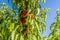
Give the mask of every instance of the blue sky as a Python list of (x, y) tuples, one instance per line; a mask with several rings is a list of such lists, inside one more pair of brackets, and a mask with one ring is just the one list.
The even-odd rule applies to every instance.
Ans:
[[(51, 23), (55, 21), (56, 15), (56, 11), (59, 7), (60, 9), (60, 0), (46, 0), (46, 3), (44, 4), (40, 3), (43, 8), (51, 8), (50, 13), (49, 15), (47, 12), (47, 16), (46, 25), (46, 31), (41, 35), (44, 36), (48, 36), (50, 32), (51, 32), (49, 28), (50, 28)], [(11, 9), (12, 7), (12, 6), (11, 2), (12, 4), (11, 0), (9, 4), (7, 1), (8, 0), (0, 0), (0, 3), (2, 3), (2, 1), (6, 2), (8, 6), (10, 6)]]
[(60, 0), (46, 0), (46, 3), (42, 5), (42, 3), (40, 3), (43, 8), (51, 8), (50, 13), (49, 15), (47, 12), (47, 16), (46, 25), (47, 25), (46, 30), (42, 35), (43, 36), (48, 36), (50, 32), (51, 32), (49, 28), (50, 28), (51, 23), (56, 21), (56, 11), (59, 7), (60, 9)]

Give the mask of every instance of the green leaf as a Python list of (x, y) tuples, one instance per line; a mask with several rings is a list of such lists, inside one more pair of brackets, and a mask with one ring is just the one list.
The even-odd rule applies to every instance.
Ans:
[(12, 32), (14, 28), (14, 23), (11, 23), (10, 26), (10, 31)]
[(42, 3), (45, 3), (46, 1), (47, 0), (42, 0)]
[(43, 33), (46, 29), (46, 26), (43, 22), (41, 25), (42, 25), (41, 28), (42, 26), (42, 31)]
[(55, 21), (54, 23), (51, 24), (50, 29), (51, 30), (55, 29), (56, 25)]
[(20, 40), (24, 40), (24, 36), (21, 34), (20, 36)]
[(14, 40), (15, 35), (15, 31), (13, 31), (11, 35), (11, 40)]
[(0, 40), (3, 40), (3, 36), (0, 32)]
[(15, 40), (18, 40), (19, 34), (16, 34)]

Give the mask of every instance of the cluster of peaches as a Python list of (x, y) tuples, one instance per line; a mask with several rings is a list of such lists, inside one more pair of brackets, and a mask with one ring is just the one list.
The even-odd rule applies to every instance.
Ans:
[[(29, 14), (28, 11), (25, 9), (21, 11), (21, 16), (23, 16), (21, 19), (21, 23), (24, 25), (26, 22), (26, 18), (24, 17), (30, 17), (32, 20), (34, 18), (34, 14), (30, 12)], [(25, 37), (28, 31), (28, 28), (25, 28), (23, 34), (24, 32)]]
[(21, 19), (21, 23), (24, 24), (26, 23), (26, 18), (24, 18), (29, 16), (30, 18), (34, 18), (34, 14), (32, 13), (28, 13), (28, 12), (25, 8), (22, 12), (21, 10), (21, 15), (24, 17)]

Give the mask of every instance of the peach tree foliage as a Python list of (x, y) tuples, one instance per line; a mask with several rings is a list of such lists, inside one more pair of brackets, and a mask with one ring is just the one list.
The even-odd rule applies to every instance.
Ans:
[[(12, 8), (8, 8), (10, 7), (8, 6), (4, 3), (0, 4), (0, 40), (40, 40), (41, 38), (41, 36), (40, 35), (44, 32), (46, 25), (45, 26), (46, 18), (46, 11), (48, 11), (48, 9), (46, 8), (42, 8), (40, 4), (38, 3), (41, 1), (44, 3), (46, 1), (44, 0), (12, 0), (13, 7)], [(10, 0), (7, 1), (9, 2)]]
[(56, 21), (51, 24), (50, 28), (51, 32), (48, 37), (49, 37), (49, 40), (60, 40), (60, 8), (55, 12), (57, 13), (56, 17)]

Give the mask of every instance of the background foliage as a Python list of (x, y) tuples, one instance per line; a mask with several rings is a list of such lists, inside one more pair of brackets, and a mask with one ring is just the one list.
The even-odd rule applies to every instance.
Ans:
[[(46, 27), (46, 16), (47, 18), (46, 12), (50, 11), (49, 10), (49, 8), (42, 8), (40, 4), (38, 3), (41, 1), (43, 2), (41, 3), (45, 3), (45, 0), (16, 0), (12, 0), (13, 7), (11, 8), (8, 7), (10, 6), (7, 6), (3, 1), (1, 5), (0, 3), (0, 40), (59, 40), (60, 38), (60, 32), (58, 32), (60, 27), (60, 20), (59, 22), (60, 18), (59, 19), (60, 15), (59, 10), (56, 12), (58, 13), (56, 18), (56, 22), (52, 23), (50, 27), (51, 31), (52, 31), (48, 37), (41, 37), (41, 34), (45, 31)], [(10, 2), (10, 0), (7, 1)], [(31, 15), (32, 13), (32, 17)], [(23, 18), (25, 19), (22, 19)]]

